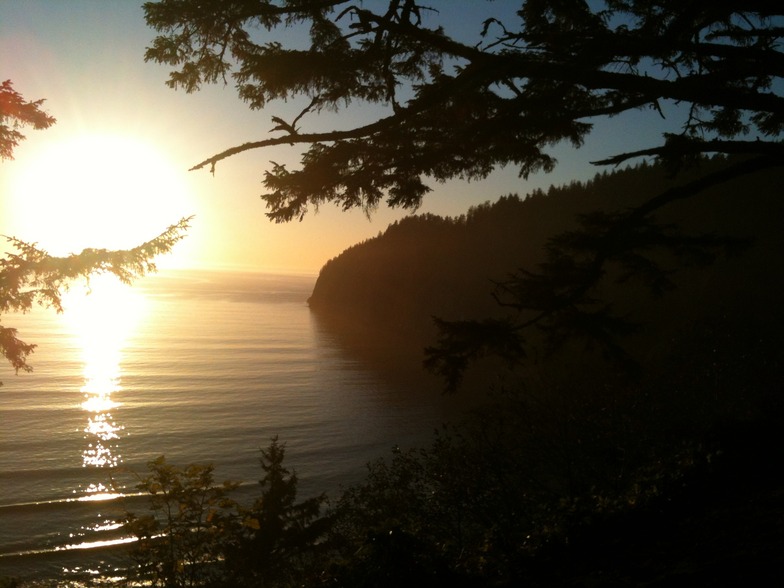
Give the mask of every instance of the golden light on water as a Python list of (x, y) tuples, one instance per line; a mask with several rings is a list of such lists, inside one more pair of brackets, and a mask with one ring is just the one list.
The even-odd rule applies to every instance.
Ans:
[[(120, 399), (123, 356), (129, 338), (141, 317), (144, 307), (144, 299), (142, 294), (111, 276), (100, 276), (92, 279), (87, 287), (71, 289), (64, 297), (64, 316), (76, 334), (83, 361), (84, 384), (80, 389), (83, 396), (81, 407), (86, 412), (86, 424), (83, 430), (85, 443), (82, 453), (82, 463), (85, 468), (111, 468), (119, 466), (122, 462), (120, 443), (124, 426), (115, 419), (114, 412), (122, 406)], [(112, 497), (113, 492), (102, 483), (92, 483), (85, 487), (86, 499), (100, 499)]]

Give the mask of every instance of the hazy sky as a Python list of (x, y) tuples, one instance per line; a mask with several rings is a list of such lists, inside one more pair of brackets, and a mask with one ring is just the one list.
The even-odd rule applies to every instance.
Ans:
[[(228, 147), (267, 136), (272, 115), (290, 113), (285, 104), (271, 103), (265, 110), (252, 112), (237, 98), (233, 87), (209, 86), (192, 95), (166, 88), (167, 68), (142, 59), (155, 34), (145, 25), (140, 2), (129, 0), (0, 0), (0, 80), (10, 79), (27, 100), (46, 98), (45, 109), (59, 121), (49, 131), (29, 131), (14, 160), (0, 163), (0, 233), (37, 243), (56, 254), (91, 246), (127, 247), (149, 238), (184, 216), (196, 215), (189, 235), (166, 264), (182, 267), (230, 267), (316, 273), (323, 264), (350, 245), (373, 236), (409, 212), (380, 208), (369, 221), (360, 210), (346, 213), (329, 204), (300, 222), (278, 225), (267, 221), (260, 182), (271, 160), (297, 165), (299, 151), (286, 150), (250, 151), (221, 162), (214, 177), (205, 171), (187, 172), (188, 167)], [(588, 161), (658, 140), (658, 114), (634, 114), (597, 129), (582, 149), (556, 148), (561, 163), (554, 173), (520, 180), (515, 169), (502, 170), (484, 182), (431, 184), (434, 189), (420, 211), (457, 216), (471, 206), (510, 193), (526, 194), (535, 188), (591, 177), (597, 170)], [(432, 6), (449, 6), (443, 15), (452, 29), (463, 34), (482, 27), (475, 8), (509, 14), (520, 2), (503, 0), (487, 4), (474, 0), (431, 1)]]

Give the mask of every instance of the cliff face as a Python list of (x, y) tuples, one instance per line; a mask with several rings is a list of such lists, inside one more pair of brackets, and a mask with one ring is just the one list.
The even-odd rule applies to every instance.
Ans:
[[(577, 216), (595, 210), (620, 211), (646, 200), (671, 185), (686, 181), (681, 175), (670, 181), (661, 166), (645, 166), (597, 176), (593, 181), (549, 189), (547, 193), (539, 191), (522, 198), (509, 196), (473, 208), (459, 218), (443, 218), (428, 214), (408, 217), (394, 224), (377, 237), (351, 247), (323, 266), (308, 304), (317, 316), (334, 318), (344, 325), (380, 329), (387, 333), (418, 333), (426, 344), (432, 335), (431, 316), (452, 320), (490, 317), (506, 311), (491, 296), (494, 284), (520, 268), (534, 270), (544, 257), (543, 249), (549, 237), (576, 226)], [(658, 218), (697, 233), (727, 234), (755, 240), (750, 250), (734, 259), (721, 260), (706, 269), (673, 268), (673, 280), (680, 286), (661, 303), (655, 302), (642, 314), (684, 313), (691, 318), (710, 312), (750, 312), (749, 306), (772, 305), (782, 290), (773, 260), (784, 251), (781, 222), (784, 218), (784, 205), (778, 195), (782, 173), (769, 173), (755, 176), (750, 184), (741, 179), (663, 209)], [(637, 312), (644, 306), (638, 298), (643, 292), (626, 286), (608, 285), (609, 297)], [(719, 161), (704, 161), (696, 174), (723, 164)]]

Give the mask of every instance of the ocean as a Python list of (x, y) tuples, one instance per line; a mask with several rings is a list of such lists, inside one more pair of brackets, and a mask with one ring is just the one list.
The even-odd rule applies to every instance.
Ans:
[(127, 511), (142, 513), (148, 506), (135, 487), (148, 462), (163, 454), (171, 464), (214, 463), (216, 481), (231, 480), (241, 482), (240, 495), (252, 500), (257, 491), (260, 452), (276, 434), (286, 445), (286, 465), (298, 473), (300, 500), (324, 492), (335, 498), (343, 486), (362, 480), (367, 462), (388, 454), (394, 445), (411, 446), (427, 443), (434, 429), (457, 415), (458, 407), (410, 365), (410, 377), (400, 377), (407, 369), (380, 370), (341, 345), (339, 336), (324, 327), (306, 305), (316, 277), (251, 273), (170, 271), (141, 279), (130, 288), (112, 282), (94, 281), (91, 295), (68, 294), (65, 314), (39, 308), (28, 314), (2, 316), (4, 326), (18, 328), (21, 339), (39, 345), (30, 359), (35, 371), (16, 375), (8, 365), (0, 373), (0, 542), (0, 575), (62, 582), (122, 576), (128, 541), (119, 523)]

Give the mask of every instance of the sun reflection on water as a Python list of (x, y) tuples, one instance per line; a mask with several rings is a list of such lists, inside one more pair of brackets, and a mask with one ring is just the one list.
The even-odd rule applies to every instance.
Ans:
[[(81, 407), (87, 414), (86, 425), (83, 430), (85, 443), (82, 453), (82, 465), (86, 468), (116, 468), (123, 462), (120, 443), (125, 428), (115, 420), (114, 412), (123, 405), (118, 398), (122, 390), (121, 382), (123, 355), (128, 340), (143, 311), (144, 299), (142, 294), (121, 283), (112, 276), (101, 276), (91, 279), (88, 287), (70, 290), (64, 298), (65, 316), (77, 338), (83, 361), (83, 371), (84, 383), (80, 390), (83, 395)], [(85, 495), (82, 499), (94, 500), (113, 497), (116, 493), (102, 482), (88, 482), (83, 488)]]

